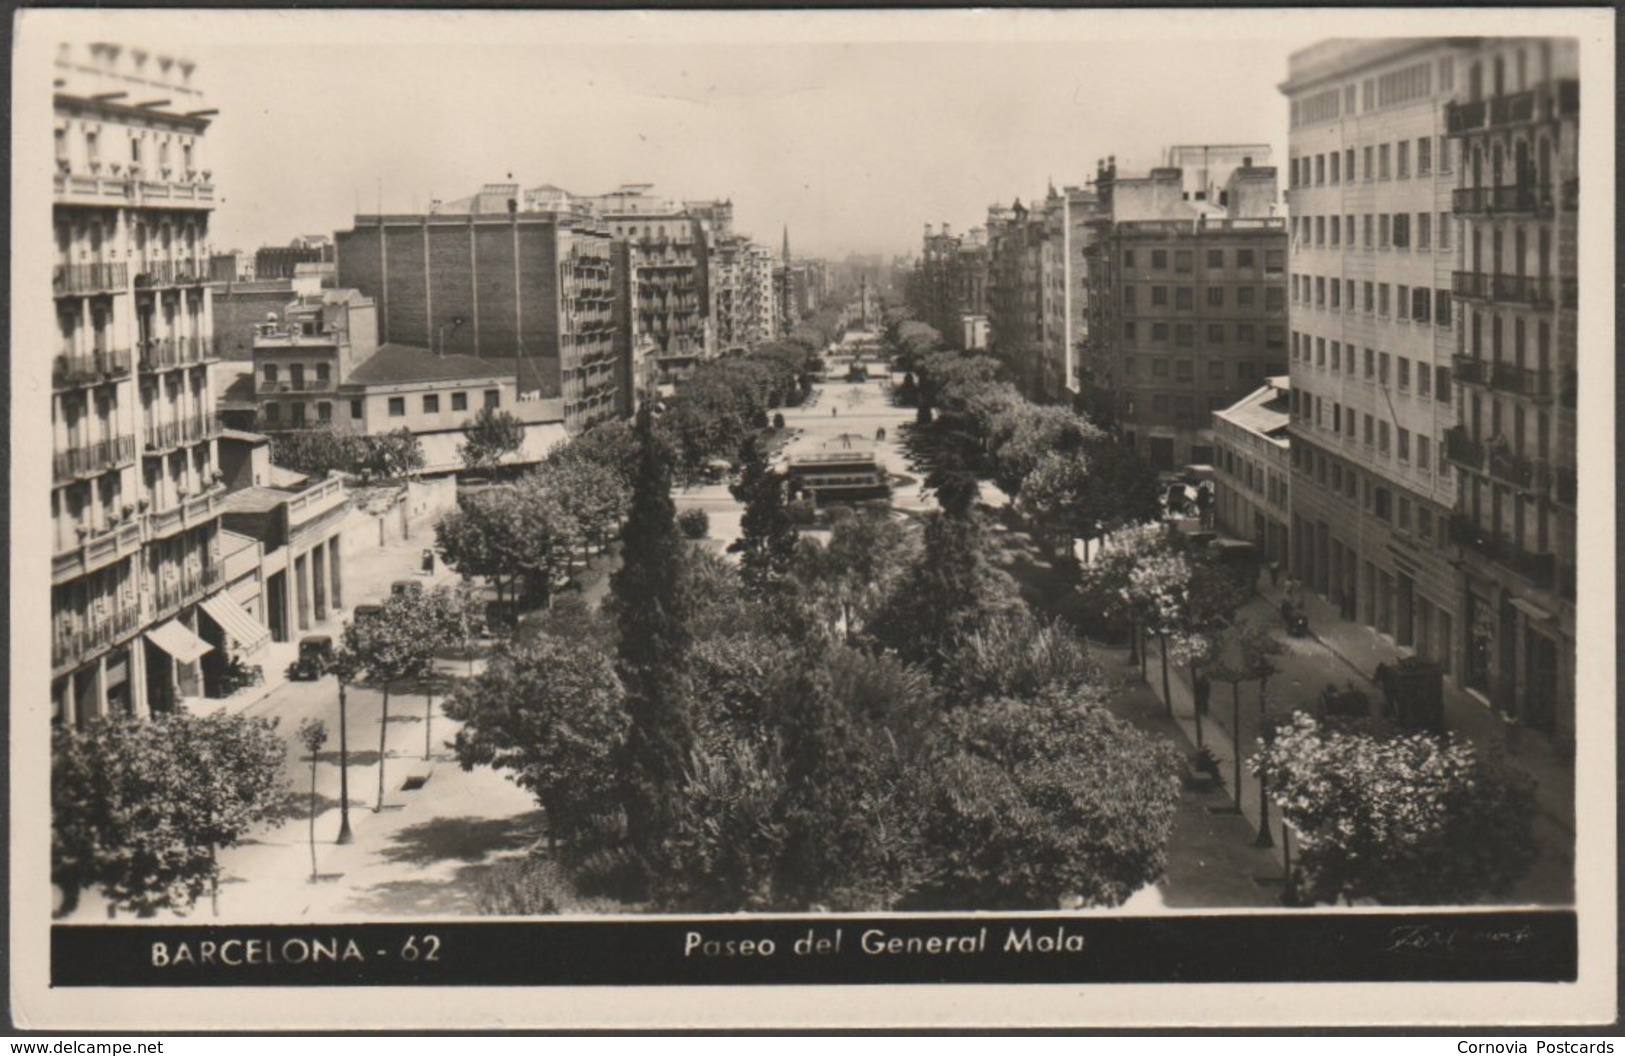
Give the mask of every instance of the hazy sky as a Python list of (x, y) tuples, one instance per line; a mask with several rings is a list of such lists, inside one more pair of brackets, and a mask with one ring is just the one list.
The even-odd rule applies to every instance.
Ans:
[(737, 229), (775, 246), (786, 223), (798, 253), (917, 251), (922, 224), (950, 222), (957, 231), (981, 223), (988, 204), (1042, 194), (1047, 182), (1081, 184), (1103, 155), (1116, 154), (1124, 171), (1142, 172), (1172, 143), (1265, 142), (1284, 160), (1287, 105), (1275, 86), (1286, 77), (1288, 53), (1327, 35), (1327, 20), (1284, 11), (1238, 16), (1201, 12), (1097, 13), (1091, 12), (922, 13), (437, 14), (242, 12), (191, 15), (103, 12), (74, 27), (78, 39), (153, 43), (199, 61), (197, 80), (220, 113), (208, 135), (207, 155), (222, 197), (211, 237), (217, 248), (244, 248), (347, 227), (356, 210), (421, 211), (432, 198), (456, 198), (510, 174), (525, 187), (549, 182), (579, 194), (604, 193), (623, 181), (654, 183), (657, 193), (680, 198), (732, 197)]

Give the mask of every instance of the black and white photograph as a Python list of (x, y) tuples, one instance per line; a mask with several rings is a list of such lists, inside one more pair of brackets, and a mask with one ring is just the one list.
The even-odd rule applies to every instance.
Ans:
[(1614, 15), (1610, 9), (1163, 11), (171, 11), (21, 10), (12, 58), (10, 913), (17, 1026), (131, 1030), (845, 1026), (1201, 1026), (1603, 1023), (1615, 1020)]

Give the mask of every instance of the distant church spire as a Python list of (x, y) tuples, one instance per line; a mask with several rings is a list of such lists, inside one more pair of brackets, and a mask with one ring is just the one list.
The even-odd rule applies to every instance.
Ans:
[(791, 257), (787, 223), (783, 229), (783, 242), (782, 259), (785, 264), (790, 263)]

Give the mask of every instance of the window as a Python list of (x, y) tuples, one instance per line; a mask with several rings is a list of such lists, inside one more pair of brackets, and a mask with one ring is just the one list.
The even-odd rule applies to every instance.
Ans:
[(1315, 305), (1318, 307), (1324, 307), (1326, 303), (1326, 281), (1324, 277), (1316, 277), (1314, 280), (1315, 296)]
[(1168, 302), (1167, 287), (1163, 286), (1151, 286), (1151, 304), (1154, 306), (1166, 306)]
[(1411, 362), (1408, 358), (1401, 356), (1396, 358), (1397, 386), (1400, 391), (1408, 391), (1410, 387), (1410, 372)]
[(1174, 328), (1174, 337), (1176, 346), (1192, 346), (1194, 342), (1194, 327), (1189, 324), (1176, 324)]
[(1238, 307), (1250, 308), (1254, 306), (1255, 300), (1255, 288), (1246, 286), (1236, 288), (1236, 298)]
[(1177, 395), (1175, 399), (1175, 413), (1178, 420), (1187, 421), (1194, 418), (1194, 401), (1190, 395)]
[(488, 408), (498, 408), (500, 405), (500, 390), (496, 389), (484, 390), (483, 397), (483, 405)]
[(1364, 437), (1364, 443), (1368, 446), (1372, 445), (1374, 441), (1374, 418), (1369, 414), (1363, 415)]
[(1377, 423), (1378, 427), (1378, 447), (1379, 451), (1383, 456), (1387, 455), (1389, 451), (1390, 429), (1388, 421), (1384, 420)]
[(1378, 315), (1385, 317), (1389, 315), (1390, 307), (1390, 288), (1388, 283), (1379, 283), (1377, 287), (1378, 291)]
[(1132, 312), (1136, 310), (1136, 288), (1130, 284), (1123, 287), (1123, 307), (1125, 311)]
[(1215, 358), (1208, 361), (1208, 376), (1210, 380), (1218, 381), (1222, 381), (1224, 377), (1224, 364), (1223, 360)]
[(1236, 266), (1239, 268), (1251, 268), (1255, 266), (1254, 250), (1250, 249), (1238, 249), (1236, 252)]
[(1378, 248), (1388, 248), (1391, 243), (1391, 218), (1389, 214), (1379, 214), (1378, 219)]
[(1151, 266), (1153, 269), (1162, 270), (1167, 268), (1167, 254), (1165, 250), (1153, 250), (1151, 254)]
[(1283, 287), (1277, 286), (1265, 287), (1265, 311), (1280, 311), (1285, 309), (1285, 291)]
[(1397, 248), (1410, 248), (1410, 215), (1403, 213), (1393, 214), (1393, 245)]
[(1182, 286), (1175, 289), (1175, 308), (1179, 310), (1192, 310), (1194, 302), (1193, 288), (1186, 286)]
[(1370, 248), (1374, 245), (1373, 236), (1373, 218), (1372, 214), (1364, 214), (1362, 219), (1363, 237), (1363, 244), (1366, 248)]
[(279, 405), (274, 403), (267, 403), (264, 407), (264, 412), (263, 416), (265, 421), (273, 424), (279, 422), (280, 416), (280, 409)]
[(1326, 179), (1326, 174), (1325, 155), (1321, 154), (1317, 154), (1314, 158), (1315, 166), (1315, 182), (1317, 185), (1324, 184)]
[(1448, 328), (1452, 326), (1451, 296), (1449, 290), (1439, 289), (1434, 291), (1434, 315), (1437, 325), (1444, 328)]
[(424, 414), (439, 414), (439, 398), (438, 394), (425, 394), (422, 398), (422, 409)]
[(1220, 286), (1209, 286), (1206, 291), (1206, 299), (1208, 307), (1222, 308), (1224, 303), (1224, 289)]
[(93, 163), (99, 163), (100, 158), (98, 134), (94, 131), (87, 131), (85, 138), (87, 160)]
[(1356, 306), (1356, 285), (1353, 279), (1345, 281), (1344, 303), (1349, 311), (1353, 311)]
[(405, 397), (390, 397), (388, 400), (388, 415), (391, 417), (401, 417), (405, 416)]
[(1157, 322), (1151, 325), (1152, 339), (1154, 343), (1166, 343), (1169, 338), (1169, 324)]
[(1336, 152), (1329, 154), (1329, 181), (1334, 184), (1340, 182), (1340, 155)]
[(1378, 178), (1383, 180), (1390, 179), (1390, 144), (1380, 144), (1378, 150)]
[(1267, 275), (1279, 275), (1285, 271), (1286, 255), (1284, 250), (1265, 250), (1264, 270)]
[(1193, 362), (1189, 359), (1179, 359), (1174, 362), (1175, 380), (1185, 382), (1193, 381), (1194, 375)]
[(317, 404), (317, 416), (319, 421), (324, 422), (330, 422), (332, 419), (332, 407), (330, 403), (326, 402), (321, 402)]
[(1315, 245), (1324, 245), (1326, 242), (1326, 218), (1323, 216), (1318, 216), (1314, 218), (1315, 240)]
[(1431, 299), (1432, 299), (1431, 291), (1417, 286), (1411, 290), (1410, 300), (1411, 304), (1411, 316), (1416, 322), (1427, 323), (1430, 319)]
[(272, 363), (267, 363), (263, 365), (262, 376), (264, 382), (268, 384), (275, 384), (278, 380), (278, 368), (276, 364)]
[(1341, 284), (1334, 278), (1330, 283), (1330, 307), (1338, 310), (1341, 306)]
[(1419, 469), (1428, 470), (1430, 466), (1431, 454), (1430, 450), (1431, 444), (1430, 438), (1424, 434), (1419, 434), (1416, 438), (1416, 464)]
[(292, 418), (292, 424), (297, 427), (303, 427), (306, 423), (306, 405), (302, 402), (296, 402), (291, 406)]
[(1169, 404), (1169, 398), (1167, 394), (1157, 393), (1152, 395), (1152, 409), (1155, 414), (1164, 415), (1168, 414)]
[(132, 138), (131, 143), (131, 154), (130, 159), (132, 164), (140, 164), (142, 159), (141, 144), (141, 140), (136, 138)]
[(1438, 139), (1438, 154), (1439, 169), (1440, 173), (1450, 173), (1452, 169), (1451, 146), (1448, 136), (1442, 134)]
[(451, 395), (451, 401), (450, 405), (453, 412), (467, 411), (467, 392), (453, 392)]
[(1136, 375), (1136, 360), (1134, 356), (1124, 356), (1123, 361), (1123, 373), (1126, 378), (1134, 378)]
[(1351, 247), (1355, 245), (1356, 237), (1355, 215), (1351, 214), (1345, 215), (1344, 234), (1344, 242)]
[(365, 402), (361, 399), (352, 399), (350, 402), (350, 414), (352, 419), (358, 420), (363, 418), (364, 414), (363, 406)]
[(1409, 287), (1400, 284), (1397, 288), (1397, 318), (1401, 320), (1407, 320), (1409, 316), (1410, 302)]
[(1416, 375), (1418, 396), (1427, 397), (1431, 396), (1432, 376), (1432, 369), (1426, 364), (1418, 361)]
[(1432, 142), (1431, 137), (1424, 137), (1416, 140), (1416, 168), (1418, 176), (1427, 176), (1431, 174)]
[(1416, 507), (1416, 527), (1418, 535), (1425, 541), (1431, 541), (1433, 530), (1433, 519), (1431, 511), (1419, 503)]
[(1386, 522), (1390, 520), (1392, 513), (1392, 501), (1391, 494), (1387, 488), (1378, 486), (1374, 490), (1373, 495), (1372, 512), (1380, 519)]
[(1215, 345), (1222, 345), (1224, 342), (1224, 328), (1223, 324), (1213, 323), (1209, 323), (1206, 329), (1206, 339), (1208, 344)]
[(1409, 151), (1410, 145), (1409, 141), (1400, 141), (1396, 147), (1396, 178), (1405, 179), (1409, 178)]
[(294, 390), (298, 391), (305, 389), (304, 364), (290, 364), (290, 383)]
[(1397, 458), (1403, 462), (1409, 462), (1410, 458), (1411, 434), (1407, 428), (1399, 427), (1397, 431)]
[(1326, 364), (1326, 339), (1322, 337), (1315, 337), (1315, 364), (1317, 368), (1324, 368)]
[(1237, 377), (1240, 379), (1251, 379), (1256, 377), (1256, 367), (1254, 362), (1249, 360), (1241, 360), (1236, 363), (1237, 371)]
[(1189, 251), (1175, 251), (1175, 272), (1188, 273), (1193, 270), (1193, 254)]
[(1355, 149), (1352, 147), (1346, 149), (1344, 156), (1344, 170), (1346, 175), (1346, 179), (1350, 182), (1354, 181), (1355, 177)]
[(1341, 342), (1334, 340), (1330, 342), (1330, 367), (1333, 372), (1339, 372), (1341, 359)]
[(1436, 398), (1442, 403), (1450, 403), (1452, 396), (1450, 368), (1440, 365), (1436, 370), (1436, 382), (1435, 386)]
[(1211, 249), (1207, 251), (1207, 267), (1210, 269), (1222, 269), (1224, 266), (1224, 251), (1221, 249)]
[(1279, 350), (1285, 346), (1285, 328), (1280, 326), (1272, 325), (1266, 327), (1265, 338), (1266, 347), (1275, 350)]
[(1363, 147), (1363, 176), (1366, 181), (1370, 181), (1374, 179), (1374, 167), (1373, 163), (1374, 149), (1371, 145)]
[(1397, 510), (1397, 525), (1400, 531), (1409, 532), (1411, 525), (1411, 502), (1408, 498), (1401, 496), (1398, 501)]
[(1449, 215), (1442, 212), (1439, 216), (1438, 231), (1438, 249), (1448, 251), (1451, 247), (1451, 231)]
[(1431, 247), (1432, 213), (1418, 213), (1416, 217), (1416, 249), (1425, 251)]
[(1135, 268), (1134, 250), (1124, 250), (1122, 256), (1122, 265), (1125, 270)]
[(1237, 343), (1243, 345), (1252, 344), (1255, 340), (1255, 332), (1253, 324), (1242, 323), (1237, 325), (1236, 330), (1236, 335)]
[(1375, 376), (1375, 353), (1373, 349), (1367, 348), (1364, 351), (1364, 378), (1367, 380), (1373, 380)]
[(1332, 246), (1338, 246), (1340, 243), (1340, 222), (1338, 216), (1335, 215), (1330, 218), (1329, 229), (1329, 241)]
[(326, 362), (315, 364), (315, 378), (317, 382), (326, 383), (330, 381), (330, 365)]
[(1137, 332), (1137, 325), (1134, 320), (1129, 320), (1122, 323), (1122, 334), (1126, 342), (1133, 342), (1136, 340)]

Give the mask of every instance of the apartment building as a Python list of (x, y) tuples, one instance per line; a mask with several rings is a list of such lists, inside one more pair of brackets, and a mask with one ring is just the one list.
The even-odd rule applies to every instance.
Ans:
[(1225, 409), (1214, 412), (1214, 511), (1216, 524), (1231, 537), (1251, 541), (1264, 561), (1282, 569), (1288, 568), (1290, 517), (1290, 380), (1288, 376), (1266, 377), (1261, 387)]
[(605, 223), (578, 213), (521, 212), (518, 208), (518, 185), (492, 185), (470, 200), (442, 205), (427, 215), (359, 215), (352, 230), (337, 233), (339, 287), (357, 290), (377, 304), (379, 342), (483, 359), (518, 379), (520, 400), (562, 401), (562, 421), (572, 434), (602, 420), (630, 413), (634, 382), (618, 311), (620, 275), (613, 262), (613, 242)]
[(1572, 746), (1574, 731), (1577, 468), (1577, 284), (1579, 73), (1578, 42), (1545, 38), (1486, 38), (1452, 50), (1454, 97), (1443, 109), (1443, 125), (1457, 161), (1450, 201), (1451, 220), (1457, 227), (1450, 285), (1457, 306), (1453, 364), (1455, 424), (1445, 435), (1444, 457), (1455, 470), (1456, 501), (1448, 532), (1461, 560), (1462, 682), (1510, 719), (1550, 734), (1558, 744)]
[(1211, 180), (1193, 184), (1182, 168), (1164, 166), (1135, 179), (1119, 176), (1114, 159), (1098, 166), (1095, 183), (1098, 205), (1088, 222), (1094, 235), (1085, 248), (1090, 288), (1087, 370), (1079, 375), (1083, 405), (1156, 469), (1168, 472), (1186, 464), (1211, 464), (1214, 459), (1212, 412), (1228, 407), (1287, 368), (1287, 224), (1278, 213), (1277, 173), (1264, 156), (1247, 155), (1225, 173), (1211, 172)]
[(1043, 209), (1031, 210), (1017, 198), (1009, 207), (990, 208), (987, 219), (989, 255), (988, 300), (988, 342), (990, 350), (1010, 363), (1018, 389), (1030, 399), (1042, 399), (1044, 376), (1044, 265), (1047, 220)]
[(1462, 75), (1460, 42), (1441, 39), (1327, 42), (1294, 54), (1283, 90), (1290, 101), (1289, 205), (1292, 216), (1292, 569), (1299, 579), (1338, 605), (1344, 617), (1362, 622), (1460, 676), (1463, 609), (1449, 530), (1458, 484), (1445, 445), (1458, 416), (1452, 362), (1462, 321), (1451, 287), (1458, 237), (1451, 209), (1458, 145), (1446, 134), (1445, 107)]
[(239, 614), (224, 594), (218, 503), (225, 490), (217, 466), (208, 228), (216, 193), (202, 149), (212, 115), (194, 79), (195, 64), (176, 56), (112, 43), (61, 46), (54, 69), (53, 300), (58, 327), (52, 365), (52, 700), (56, 722), (79, 723), (101, 715), (172, 710), (181, 697), (203, 695), (217, 675)]

